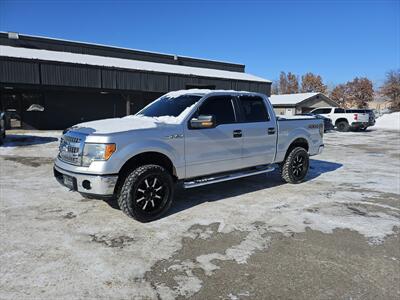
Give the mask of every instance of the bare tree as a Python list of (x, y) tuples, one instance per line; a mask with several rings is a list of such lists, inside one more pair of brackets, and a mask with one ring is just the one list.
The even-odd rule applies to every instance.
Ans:
[(286, 94), (298, 93), (299, 91), (299, 87), (298, 76), (290, 72), (288, 72), (287, 77), (288, 85)]
[(280, 74), (279, 83), (279, 93), (282, 94), (286, 94), (288, 89), (288, 82), (287, 78), (286, 73), (282, 71)]
[(279, 94), (286, 94), (297, 93), (299, 92), (299, 88), (298, 77), (294, 74), (290, 72), (286, 73), (282, 71), (280, 74), (279, 83)]
[(359, 108), (363, 108), (368, 106), (368, 102), (372, 101), (374, 94), (373, 85), (371, 81), (367, 78), (359, 78), (357, 77), (352, 80), (354, 81), (347, 82), (347, 97), (348, 97), (347, 101), (349, 106)]
[(373, 100), (374, 92), (372, 82), (367, 78), (360, 78), (356, 77), (351, 81), (349, 81), (345, 84), (340, 84), (333, 89), (330, 96), (332, 100), (336, 101), (340, 106), (347, 108), (362, 108), (367, 107), (368, 103)]
[(279, 82), (278, 80), (274, 80), (272, 83), (271, 88), (271, 94), (274, 95), (278, 95), (279, 93)]
[(383, 85), (380, 89), (379, 92), (383, 95), (389, 98), (391, 103), (391, 107), (396, 110), (400, 109), (400, 69), (396, 70), (392, 70), (387, 73), (385, 81)]
[(335, 87), (330, 94), (330, 98), (339, 104), (339, 106), (346, 108), (347, 93), (347, 89), (345, 84), (340, 84), (336, 86)]
[(310, 72), (307, 73), (301, 77), (302, 79), (301, 88), (301, 92), (315, 92), (326, 93), (327, 91), (327, 86), (323, 84), (322, 78), (320, 75), (316, 75)]

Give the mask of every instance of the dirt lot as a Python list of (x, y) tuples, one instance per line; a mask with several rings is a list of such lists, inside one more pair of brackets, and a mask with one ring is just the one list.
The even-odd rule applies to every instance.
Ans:
[(1, 187), (0, 299), (104, 298), (133, 299), (169, 299), (190, 297), (199, 299), (400, 299), (400, 132), (372, 131), (363, 133), (330, 133), (325, 136), (326, 151), (321, 155), (313, 158), (307, 182), (299, 185), (283, 184), (276, 173), (268, 174), (186, 191), (179, 191), (172, 210), (168, 216), (149, 224), (141, 224), (123, 215), (114, 202), (86, 199), (59, 186), (52, 176), (52, 161), (56, 154), (60, 132), (25, 132), (24, 135), (11, 133), (4, 146), (0, 147)]

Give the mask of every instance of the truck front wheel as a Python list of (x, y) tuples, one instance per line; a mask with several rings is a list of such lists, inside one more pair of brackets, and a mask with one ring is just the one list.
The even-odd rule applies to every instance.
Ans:
[(306, 176), (308, 172), (309, 166), (309, 157), (308, 153), (304, 148), (300, 147), (296, 147), (290, 151), (285, 160), (281, 165), (281, 175), (284, 181), (289, 183), (296, 184), (302, 182)]
[(174, 187), (172, 177), (163, 167), (156, 165), (143, 165), (133, 170), (126, 178), (119, 193), (118, 202), (120, 209), (129, 216), (141, 222), (148, 222), (157, 219), (169, 209), (172, 203)]

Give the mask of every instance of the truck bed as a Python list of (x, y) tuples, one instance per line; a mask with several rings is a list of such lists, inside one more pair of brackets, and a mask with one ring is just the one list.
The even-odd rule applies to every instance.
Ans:
[(310, 116), (287, 116), (283, 117), (277, 117), (278, 136), (277, 141), (277, 146), (276, 163), (284, 160), (288, 145), (289, 145), (300, 136), (306, 137), (309, 147), (308, 151), (310, 155), (315, 155), (319, 153), (319, 149), (321, 145), (321, 138), (323, 135), (323, 120)]

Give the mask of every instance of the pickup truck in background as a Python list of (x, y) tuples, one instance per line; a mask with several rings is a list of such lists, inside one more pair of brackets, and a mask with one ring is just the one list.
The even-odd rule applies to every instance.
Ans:
[(321, 115), (309, 113), (303, 113), (305, 114), (300, 114), (297, 116), (313, 116), (318, 119), (322, 119), (324, 123), (324, 133), (328, 132), (329, 131), (334, 130), (334, 126), (331, 119), (327, 117)]
[(157, 219), (168, 210), (172, 203), (175, 185), (180, 184), (187, 189), (210, 184), (273, 171), (278, 165), (283, 180), (290, 183), (301, 183), (306, 176), (309, 168), (309, 156), (319, 154), (323, 149), (323, 120), (311, 117), (276, 118), (271, 104), (266, 96), (262, 94), (246, 92), (200, 90), (195, 89), (168, 93), (151, 103), (135, 115), (122, 118), (109, 119), (82, 123), (65, 130), (60, 141), (59, 153), (54, 165), (54, 175), (61, 184), (88, 197), (116, 197), (122, 211), (137, 220), (145, 222)]
[(371, 109), (347, 109), (346, 111), (350, 113), (364, 113), (368, 114), (369, 118), (368, 122), (368, 126), (360, 129), (365, 130), (369, 127), (371, 127), (375, 125), (376, 121), (376, 117), (374, 111)]
[(349, 131), (351, 129), (360, 130), (364, 130), (369, 126), (369, 114), (361, 111), (353, 112), (353, 110), (349, 110), (340, 108), (330, 107), (321, 107), (323, 108), (318, 108), (311, 111), (310, 113), (316, 115), (321, 115), (330, 118), (332, 122), (338, 131), (345, 132)]

